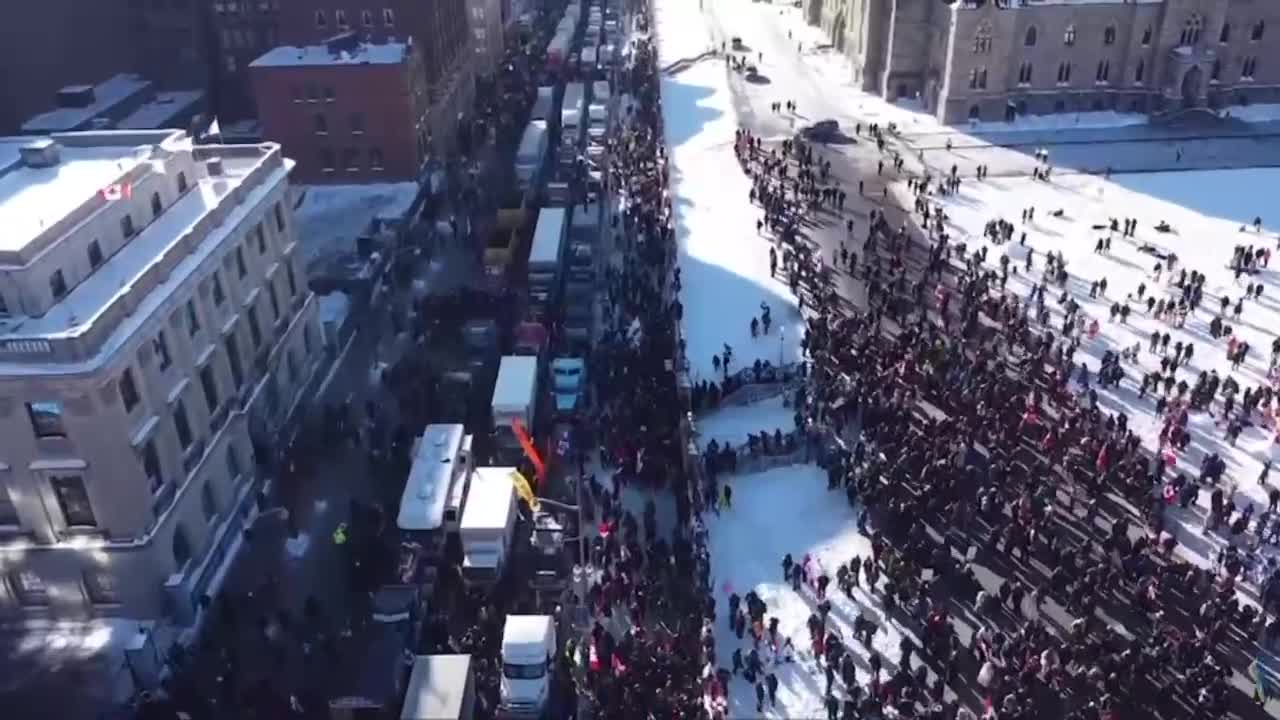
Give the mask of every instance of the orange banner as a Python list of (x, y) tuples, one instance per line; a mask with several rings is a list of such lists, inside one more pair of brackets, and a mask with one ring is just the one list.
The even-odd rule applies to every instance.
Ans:
[(527, 430), (519, 419), (513, 419), (511, 425), (516, 436), (527, 457), (534, 466), (536, 480), (539, 484), (545, 481), (546, 471), (545, 465), (538, 453), (531, 437)]

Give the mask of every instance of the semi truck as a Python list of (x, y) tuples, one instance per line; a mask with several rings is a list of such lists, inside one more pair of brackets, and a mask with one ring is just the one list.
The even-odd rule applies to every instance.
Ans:
[(531, 120), (525, 129), (516, 153), (515, 168), (517, 178), (521, 191), (536, 190), (540, 183), (541, 171), (545, 164), (549, 130), (546, 120)]
[(517, 465), (523, 456), (523, 450), (512, 428), (513, 421), (519, 421), (531, 432), (534, 418), (538, 385), (539, 358), (529, 356), (505, 356), (501, 359), (492, 397), (491, 412), (494, 436), (495, 462), (506, 465)]
[(534, 232), (528, 262), (528, 284), (531, 298), (536, 295), (549, 306), (557, 301), (564, 242), (568, 226), (566, 209), (548, 207), (541, 210)]
[(541, 120), (549, 124), (559, 119), (559, 114), (556, 110), (554, 103), (555, 97), (555, 86), (547, 85), (538, 87), (535, 100), (530, 117), (530, 121)]
[(515, 467), (480, 467), (473, 471), (460, 529), (463, 553), (462, 578), (467, 585), (475, 587), (492, 587), (501, 578), (510, 555), (517, 516), (517, 498), (512, 479)]
[(551, 687), (551, 676), (554, 671), (557, 648), (557, 637), (554, 619), (548, 615), (508, 615), (504, 627), (501, 649), (502, 671), (498, 717), (523, 720), (543, 717), (547, 709)]
[(586, 107), (585, 86), (581, 83), (574, 82), (566, 86), (561, 108), (560, 128), (561, 132), (561, 140), (563, 145), (577, 147), (580, 143), (584, 112)]

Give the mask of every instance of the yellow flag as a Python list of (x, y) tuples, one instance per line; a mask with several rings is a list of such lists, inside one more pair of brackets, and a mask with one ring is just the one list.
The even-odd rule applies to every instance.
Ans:
[(520, 496), (530, 507), (532, 511), (537, 511), (540, 506), (538, 500), (534, 495), (527, 479), (518, 471), (512, 471), (511, 476), (515, 489)]

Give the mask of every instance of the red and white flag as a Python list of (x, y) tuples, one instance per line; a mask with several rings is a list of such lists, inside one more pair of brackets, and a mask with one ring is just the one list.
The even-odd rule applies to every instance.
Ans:
[(118, 183), (107, 186), (100, 191), (103, 198), (109, 201), (127, 199), (131, 197), (131, 184), (127, 183)]

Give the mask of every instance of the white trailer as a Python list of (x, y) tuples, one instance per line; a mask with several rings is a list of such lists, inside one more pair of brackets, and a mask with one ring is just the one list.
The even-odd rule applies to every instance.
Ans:
[(579, 142), (581, 130), (584, 121), (583, 116), (586, 107), (585, 88), (584, 83), (570, 83), (566, 85), (561, 108), (561, 136), (563, 144), (576, 146)]
[(534, 120), (529, 123), (524, 132), (516, 154), (515, 167), (516, 175), (522, 189), (527, 189), (531, 186), (536, 185), (540, 177), (540, 172), (545, 163), (546, 152), (548, 143), (548, 129), (546, 120)]
[(492, 397), (491, 408), (496, 448), (500, 461), (515, 464), (524, 454), (511, 426), (513, 421), (519, 420), (531, 432), (535, 410), (538, 382), (539, 358), (532, 356), (505, 356), (501, 359)]
[(564, 240), (567, 232), (567, 212), (565, 208), (547, 207), (540, 211), (533, 237), (528, 262), (529, 288), (548, 291), (553, 290), (559, 275), (563, 253)]
[(506, 561), (510, 554), (517, 514), (517, 497), (513, 483), (514, 467), (480, 467), (473, 471), (468, 495), (460, 529), (463, 553), (462, 574), (465, 583), (490, 587), (499, 580), (506, 566)]

